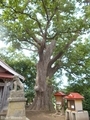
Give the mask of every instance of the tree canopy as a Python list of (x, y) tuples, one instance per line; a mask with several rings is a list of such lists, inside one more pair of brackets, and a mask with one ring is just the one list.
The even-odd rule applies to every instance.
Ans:
[[(86, 69), (88, 74), (90, 72), (88, 68), (84, 69), (81, 68), (85, 66), (84, 65), (85, 61), (88, 61), (89, 54), (88, 51), (89, 50), (90, 42), (84, 36), (84, 42), (83, 39), (83, 35), (85, 35), (89, 33), (90, 29), (90, 6), (83, 3), (83, 0), (51, 0), (16, 0), (18, 1), (12, 0), (2, 0), (1, 2), (0, 0), (1, 12), (1, 16), (0, 20), (3, 25), (6, 29), (3, 31), (6, 31), (6, 34), (3, 34), (3, 41), (6, 41), (11, 45), (16, 48), (21, 49), (26, 49), (32, 51), (37, 54), (37, 66), (36, 83), (35, 87), (36, 93), (36, 97), (38, 102), (36, 102), (36, 98), (34, 103), (39, 103), (32, 107), (35, 109), (38, 109), (50, 107), (50, 105), (45, 105), (48, 104), (46, 103), (51, 104), (46, 101), (50, 99), (45, 99), (45, 96), (49, 96), (52, 94), (48, 92), (53, 90), (48, 89), (52, 87), (48, 87), (48, 83), (50, 83), (46, 81), (50, 80), (57, 71), (60, 70), (60, 72), (63, 76), (63, 69), (67, 71), (68, 78), (73, 77), (75, 80), (74, 73), (79, 78), (83, 76), (83, 72), (84, 74)], [(7, 39), (4, 35), (8, 35)], [(87, 44), (86, 50), (84, 46), (86, 45)], [(85, 51), (83, 53), (83, 49), (84, 47)], [(87, 65), (90, 62), (86, 62)], [(85, 58), (86, 53), (88, 54)], [(47, 94), (46, 95), (46, 91), (47, 89)], [(42, 94), (43, 92), (43, 96), (42, 98)], [(39, 97), (40, 99), (37, 98)]]
[[(18, 1), (12, 0), (14, 1), (7, 0), (3, 0), (0, 2), (1, 10), (2, 10), (1, 15), (1, 21), (2, 25), (7, 29), (3, 31), (7, 31), (5, 35), (8, 35), (8, 37), (6, 40), (6, 36), (2, 39), (12, 44), (12, 46), (18, 48), (18, 49), (22, 48), (26, 49), (31, 50), (31, 49), (38, 52), (42, 51), (42, 47), (44, 52), (46, 48), (46, 45), (52, 44), (54, 50), (50, 55), (52, 58), (50, 62), (50, 66), (54, 65), (54, 69), (53, 73), (55, 73), (62, 65), (63, 67), (63, 62), (58, 58), (63, 58), (64, 54), (70, 51), (68, 48), (71, 47), (73, 48), (72, 43), (79, 39), (79, 43), (78, 41), (77, 44), (81, 44), (82, 38), (80, 38), (80, 35), (84, 34), (89, 31), (90, 23), (89, 6), (84, 6), (82, 1), (80, 0), (76, 1), (70, 0), (72, 1), (63, 0), (65, 1), (59, 1), (49, 0), (51, 1), (46, 0), (42, 0), (34, 1), (36, 0), (31, 1), (27, 0), (16, 0)], [(78, 6), (82, 5), (81, 6), (81, 7)], [(34, 45), (33, 46), (33, 47), (30, 46)]]

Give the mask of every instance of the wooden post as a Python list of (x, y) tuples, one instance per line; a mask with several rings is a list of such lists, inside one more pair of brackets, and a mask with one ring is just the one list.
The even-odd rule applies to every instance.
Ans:
[(1, 101), (1, 106), (0, 110), (2, 110), (5, 104), (6, 98), (7, 87), (7, 83), (5, 82), (4, 88)]
[(9, 96), (10, 92), (9, 87), (11, 86), (9, 86), (7, 81), (5, 81), (4, 86), (4, 87), (1, 100), (1, 104), (0, 111), (4, 110), (2, 109), (6, 107), (7, 107), (8, 103), (7, 99)]

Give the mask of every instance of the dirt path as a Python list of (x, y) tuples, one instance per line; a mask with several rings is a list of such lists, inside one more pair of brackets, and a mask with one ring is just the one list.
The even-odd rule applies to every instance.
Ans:
[(30, 120), (65, 120), (65, 116), (56, 115), (55, 113), (50, 113), (36, 112), (31, 111), (33, 112), (29, 111), (28, 111), (27, 110), (26, 115)]

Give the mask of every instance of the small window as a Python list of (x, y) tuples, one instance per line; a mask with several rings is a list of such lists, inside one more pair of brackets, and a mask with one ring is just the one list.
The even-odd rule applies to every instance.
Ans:
[(70, 108), (71, 110), (75, 110), (75, 105), (74, 100), (71, 100), (70, 103)]

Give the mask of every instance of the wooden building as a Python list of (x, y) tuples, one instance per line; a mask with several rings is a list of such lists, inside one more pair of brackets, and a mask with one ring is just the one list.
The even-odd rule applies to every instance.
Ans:
[(12, 69), (9, 65), (4, 62), (5, 61), (0, 60), (0, 112), (6, 109), (8, 104), (8, 100), (7, 100), (9, 96), (10, 92), (13, 88), (13, 79), (14, 75), (17, 75), (21, 80), (25, 80), (25, 78), (21, 75)]

